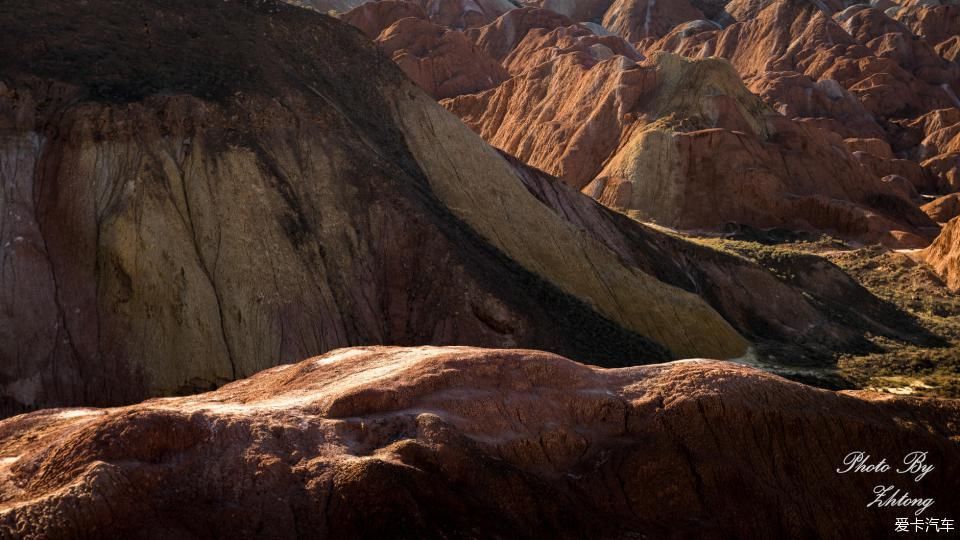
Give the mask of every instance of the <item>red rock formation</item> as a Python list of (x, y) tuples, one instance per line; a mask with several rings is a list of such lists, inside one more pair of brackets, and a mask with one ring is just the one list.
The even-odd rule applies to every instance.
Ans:
[[(649, 229), (494, 151), (410, 83), (356, 32), (328, 18), (264, 2), (148, 3), (135, 12), (113, 11), (127, 33), (106, 32), (98, 3), (90, 5), (19, 4), (0, 21), (11, 30), (0, 43), (23, 54), (3, 57), (0, 120), (5, 131), (2, 205), (0, 247), (8, 278), (0, 289), (0, 414), (58, 404), (116, 404), (152, 395), (198, 391), (294, 358), (358, 343), (454, 344), (551, 349), (592, 363), (641, 362), (695, 355), (740, 357), (750, 342), (787, 344), (803, 362), (822, 362), (840, 351), (867, 348), (865, 333), (913, 342), (925, 335), (883, 310), (883, 304), (835, 268), (809, 264), (816, 274), (799, 287), (782, 282), (760, 266)], [(612, 42), (587, 35), (576, 25), (525, 36), (516, 44), (593, 63), (593, 45)], [(221, 20), (225, 32), (174, 49), (145, 42), (144, 16), (151, 36), (163, 42)], [(729, 129), (751, 129), (731, 100), (714, 99), (716, 120)], [(273, 29), (254, 42), (238, 40), (252, 20)], [(648, 81), (655, 90), (657, 77), (651, 70), (626, 70), (624, 81)], [(39, 32), (67, 20), (78, 22), (72, 31)], [(59, 56), (79, 39), (88, 45), (73, 55)], [(170, 13), (191, 13), (188, 25)], [(120, 48), (114, 39), (146, 46)], [(396, 6), (378, 13), (387, 21)], [(613, 95), (633, 99), (612, 85)], [(338, 60), (322, 53), (336, 47)]]
[(572, 54), (562, 55), (520, 76), (515, 76), (497, 88), (482, 94), (464, 96), (442, 103), (490, 143), (519, 158), (524, 162), (558, 176), (576, 188), (582, 188), (595, 176), (609, 155), (619, 144), (622, 133), (630, 119), (628, 114), (639, 96), (650, 92), (657, 84), (654, 70), (639, 68), (634, 62), (621, 56), (600, 61), (591, 54), (579, 51)]
[(921, 207), (922, 209), (930, 218), (939, 223), (946, 223), (955, 217), (960, 216), (960, 193), (952, 193), (930, 202)]
[(787, 264), (792, 278), (789, 286), (773, 277), (767, 270), (745, 259), (686, 242), (673, 235), (660, 233), (622, 214), (610, 211), (587, 197), (579, 196), (573, 188), (540, 171), (523, 165), (515, 158), (510, 158), (527, 188), (542, 202), (571, 223), (596, 237), (617, 254), (620, 259), (674, 286), (691, 291), (710, 291), (706, 296), (713, 307), (753, 342), (760, 344), (767, 342), (780, 351), (786, 343), (800, 347), (787, 354), (797, 357), (832, 359), (836, 351), (861, 350), (868, 347), (863, 338), (864, 331), (902, 342), (923, 344), (930, 336), (907, 319), (891, 311), (889, 304), (880, 301), (839, 269), (821, 258), (812, 256)]
[(910, 160), (892, 158), (886, 159), (865, 151), (854, 151), (853, 155), (872, 177), (881, 179), (890, 175), (895, 175), (907, 179), (915, 190), (927, 193), (935, 193), (939, 191), (941, 182), (937, 179), (936, 175), (922, 165)]
[[(735, 364), (696, 361), (614, 370), (587, 367), (548, 353), (515, 350), (362, 348), (341, 350), (294, 365), (277, 367), (209, 394), (156, 400), (120, 409), (62, 409), (37, 412), (0, 422), (0, 536), (25, 538), (90, 536), (187, 538), (453, 536), (467, 532), (479, 537), (635, 537), (641, 535), (710, 538), (750, 537), (756, 535), (829, 537), (844, 529), (872, 538), (893, 534), (895, 519), (913, 508), (867, 508), (877, 484), (890, 484), (936, 501), (924, 516), (947, 515), (960, 504), (960, 449), (956, 442), (960, 410), (955, 402), (821, 391)], [(837, 474), (847, 454), (859, 450), (893, 465), (918, 449), (935, 469), (918, 482), (894, 473)]]
[(370, 39), (375, 40), (386, 29), (399, 20), (409, 17), (427, 20), (426, 14), (418, 4), (403, 0), (382, 0), (373, 2), (367, 2), (341, 15), (340, 19), (359, 29)]
[(934, 157), (924, 161), (921, 164), (930, 174), (937, 178), (937, 184), (940, 192), (951, 192), (960, 191), (960, 152), (951, 152)]
[(943, 58), (956, 62), (960, 62), (960, 35), (956, 35), (937, 45), (935, 49)]
[(602, 25), (609, 30), (621, 36), (630, 42), (637, 42), (645, 38), (660, 37), (666, 34), (675, 26), (684, 22), (705, 19), (704, 14), (687, 0), (615, 0), (603, 16)]
[(632, 46), (621, 38), (616, 36), (598, 36), (579, 24), (551, 29), (532, 27), (504, 60), (503, 64), (511, 75), (519, 75), (559, 56), (576, 52), (599, 61), (616, 56), (622, 56), (634, 61), (641, 60), (641, 56)]
[(522, 5), (526, 7), (534, 7), (552, 11), (577, 21), (597, 21), (601, 20), (603, 16), (614, 0), (531, 0), (522, 2)]
[[(883, 121), (890, 117), (915, 115), (917, 111), (956, 106), (954, 96), (960, 76), (960, 67), (938, 56), (930, 43), (913, 35), (908, 27), (890, 18), (879, 10), (857, 5), (841, 12), (838, 6), (795, 0), (776, 0), (771, 2), (732, 2), (727, 9), (738, 22), (722, 30), (703, 27), (677, 30), (652, 46), (649, 50), (668, 50), (695, 57), (718, 56), (730, 59), (752, 89), (764, 96), (770, 103), (787, 114), (836, 119), (836, 124), (821, 123), (821, 127), (837, 127), (841, 136), (876, 137), (880, 134), (872, 124), (845, 95), (848, 90), (870, 114)], [(832, 104), (796, 74), (803, 74), (819, 84), (838, 85), (821, 89), (837, 104)], [(797, 81), (804, 90), (796, 89)]]
[(891, 230), (908, 232), (913, 246), (935, 225), (908, 202), (894, 203), (896, 192), (879, 179), (902, 170), (884, 170), (882, 175), (861, 165), (845, 151), (843, 141), (790, 122), (772, 112), (744, 89), (736, 73), (726, 63), (715, 60), (690, 63), (669, 55), (638, 65), (623, 56), (600, 61), (580, 51), (555, 58), (509, 80), (494, 90), (443, 102), (492, 144), (556, 175), (608, 205), (638, 211), (642, 217), (680, 228), (718, 227), (729, 220), (761, 227), (781, 226), (819, 229), (868, 240), (898, 243)]
[(934, 46), (945, 59), (956, 60), (957, 47), (960, 42), (960, 5), (923, 5), (914, 7), (904, 6), (895, 11), (894, 17), (909, 27), (913, 33), (924, 38), (929, 44)]
[[(902, 148), (910, 148), (921, 144), (922, 139), (945, 129), (950, 130), (954, 124), (960, 123), (960, 108), (946, 108), (929, 111), (915, 118), (899, 120), (894, 125), (900, 129), (894, 141), (896, 146)], [(951, 136), (946, 137), (936, 137), (940, 140), (949, 140)]]
[(471, 29), (466, 32), (467, 36), (491, 57), (502, 62), (524, 38), (529, 31), (534, 28), (542, 28), (550, 30), (560, 27), (566, 27), (572, 25), (573, 21), (567, 17), (546, 9), (528, 8), (523, 8), (510, 11), (484, 27)]
[(496, 86), (509, 77), (499, 63), (490, 58), (466, 38), (462, 32), (449, 30), (425, 20), (411, 17), (399, 20), (381, 32), (376, 41), (377, 45), (402, 69), (407, 76), (436, 99), (446, 98), (485, 90)]
[(359, 28), (416, 83), (434, 98), (439, 99), (485, 90), (497, 85), (509, 76), (500, 64), (491, 58), (466, 38), (462, 32), (448, 29), (427, 20), (426, 14), (417, 4), (390, 0), (379, 2), (368, 2), (341, 16), (342, 20)]
[(925, 136), (914, 151), (915, 155), (922, 160), (921, 165), (932, 179), (935, 186), (934, 192), (944, 193), (960, 190), (960, 109), (946, 109), (931, 112), (908, 125), (915, 130), (919, 129)]
[(443, 26), (459, 29), (478, 27), (488, 24), (503, 14), (514, 9), (518, 6), (509, 0), (418, 0), (432, 21)]
[(947, 223), (940, 235), (923, 253), (924, 258), (943, 278), (949, 288), (960, 291), (960, 217), (955, 217)]
[(843, 141), (848, 149), (852, 152), (862, 151), (882, 159), (894, 159), (894, 155), (888, 143), (884, 139), (869, 138), (865, 139), (857, 138), (849, 138)]
[[(652, 51), (670, 50), (695, 58), (717, 55), (731, 59), (750, 89), (785, 116), (849, 139), (870, 139), (891, 144), (890, 150), (876, 150), (858, 161), (877, 180), (892, 175), (905, 177), (922, 193), (943, 193), (957, 188), (959, 171), (952, 150), (929, 153), (938, 141), (920, 141), (904, 135), (903, 127), (917, 112), (956, 106), (960, 67), (937, 54), (939, 45), (948, 42), (955, 22), (951, 6), (903, 6), (888, 13), (859, 4), (843, 9), (843, 2), (810, 2), (795, 0), (715, 2), (667, 2), (623, 0), (608, 5), (602, 2), (536, 3), (557, 10), (526, 8), (509, 11), (487, 27), (471, 29), (467, 34), (490, 58), (502, 63), (511, 75), (519, 76), (563, 54), (578, 52), (585, 64), (618, 55), (637, 61), (643, 57), (626, 41), (602, 34), (605, 30), (572, 21), (596, 18), (603, 11), (605, 26)], [(456, 60), (437, 59), (429, 46), (423, 55), (405, 55), (401, 63), (409, 75), (435, 93), (431, 79), (437, 63), (444, 66), (464, 65)], [(486, 60), (473, 63), (483, 67), (459, 78), (471, 84), (451, 85), (445, 96), (463, 95), (468, 87), (494, 87), (502, 78), (482, 76), (495, 71)], [(588, 169), (594, 165), (571, 165), (566, 157), (551, 155), (531, 163), (562, 175), (571, 166)], [(400, 44), (442, 31), (412, 24), (394, 37)], [(539, 151), (528, 145), (521, 153), (525, 159)], [(729, 26), (703, 20), (705, 13)], [(483, 114), (474, 105), (473, 116)]]
[(845, 138), (860, 139), (876, 139), (881, 140), (886, 137), (886, 132), (855, 96), (831, 79), (819, 81), (792, 71), (784, 72), (769, 71), (758, 75), (749, 82), (748, 88), (786, 117), (802, 120), (811, 125), (832, 131)]
[[(440, 99), (478, 92), (497, 86), (508, 77), (507, 71), (521, 70), (529, 64), (542, 62), (561, 51), (567, 52), (574, 47), (598, 56), (625, 54), (640, 58), (632, 46), (613, 36), (600, 37), (583, 27), (572, 25), (571, 21), (553, 12), (531, 8), (512, 10), (489, 25), (465, 33), (428, 20), (432, 19), (417, 4), (388, 0), (364, 4), (343, 15), (341, 19), (359, 28), (369, 37), (415, 82), (435, 98)], [(540, 32), (513, 56), (510, 51), (522, 43), (529, 29), (542, 27), (559, 30), (545, 36)]]

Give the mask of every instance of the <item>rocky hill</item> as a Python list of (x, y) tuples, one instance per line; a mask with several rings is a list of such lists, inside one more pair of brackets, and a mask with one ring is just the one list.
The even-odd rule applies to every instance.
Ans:
[[(413, 85), (358, 32), (329, 17), (273, 2), (145, 2), (136, 6), (101, 0), (72, 8), (49, 2), (4, 7), (0, 14), (4, 26), (2, 72), (3, 157), (2, 239), (5, 278), (1, 302), (3, 393), (11, 406), (125, 402), (153, 395), (209, 388), (277, 364), (343, 346), (367, 343), (517, 345), (552, 350), (597, 363), (633, 358), (641, 362), (700, 355), (727, 358), (743, 355), (748, 342), (703, 299), (620, 260), (607, 246), (549, 209), (525, 189), (514, 166)], [(224, 28), (216, 36), (202, 30), (211, 24)]]
[[(683, 229), (717, 229), (730, 222), (764, 228), (775, 227), (824, 232), (849, 239), (900, 247), (924, 247), (938, 234), (937, 226), (918, 212), (924, 194), (940, 195), (957, 190), (958, 153), (955, 148), (960, 67), (949, 53), (959, 28), (954, 5), (876, 5), (801, 0), (692, 2), (644, 1), (537, 3), (540, 7), (509, 10), (491, 23), (464, 32), (485, 54), (485, 63), (470, 61), (472, 53), (457, 54), (463, 66), (489, 65), (489, 57), (500, 62), (513, 78), (478, 91), (465, 91), (443, 103), (492, 144), (560, 178), (611, 207), (636, 213), (636, 217)], [(687, 65), (661, 53), (670, 52), (698, 60)], [(499, 78), (500, 72), (487, 66), (488, 81)], [(418, 67), (403, 68), (415, 79)], [(448, 47), (443, 62), (452, 64)]]
[[(960, 447), (957, 443), (958, 403), (825, 392), (741, 366), (707, 360), (610, 370), (587, 367), (558, 356), (531, 351), (460, 348), (355, 348), (272, 369), (214, 392), (191, 397), (158, 399), (117, 409), (61, 409), (37, 412), (0, 422), (0, 535), (28, 538), (90, 536), (137, 538), (512, 537), (603, 538), (880, 537), (890, 536), (896, 516), (914, 512), (912, 508), (868, 508), (874, 486), (890, 481), (908, 490), (912, 497), (935, 499), (924, 516), (947, 515), (960, 504)], [(936, 467), (918, 481), (895, 473), (837, 474), (851, 450), (861, 448), (893, 465), (917, 448), (927, 452), (924, 463)]]
[[(893, 306), (886, 305), (827, 262), (801, 279), (784, 279), (780, 270), (680, 240), (609, 212), (545, 174), (492, 149), (412, 85), (358, 33), (328, 17), (279, 3), (144, 4), (140, 10), (103, 0), (89, 8), (48, 2), (3, 7), (5, 54), (0, 62), (4, 168), (2, 245), (5, 269), (2, 295), (3, 409), (7, 414), (40, 406), (122, 403), (157, 395), (208, 389), (274, 365), (344, 346), (375, 343), (538, 347), (596, 364), (643, 363), (694, 356), (729, 358), (772, 347), (787, 364), (828, 365), (838, 352), (874, 351), (869, 335), (929, 346), (940, 339)], [(469, 51), (513, 75), (485, 93), (455, 97), (447, 105), (483, 126), (487, 99), (504, 107), (499, 129), (521, 159), (542, 165), (609, 204), (688, 226), (706, 226), (726, 220), (834, 228), (862, 238), (911, 245), (924, 241), (933, 223), (889, 183), (873, 182), (839, 146), (853, 142), (813, 137), (815, 129), (784, 119), (748, 91), (728, 64), (656, 53), (648, 60), (619, 36), (603, 35), (546, 9), (520, 8), (464, 34), (437, 26), (420, 5), (390, 2), (363, 5), (344, 17), (384, 47), (401, 38), (397, 54), (441, 61), (432, 51)], [(543, 83), (554, 84), (527, 120), (508, 96), (543, 96)], [(948, 130), (952, 112), (928, 117), (930, 133)], [(710, 141), (734, 149), (721, 161), (699, 143)], [(401, 41), (425, 23), (425, 40)], [(661, 165), (659, 188), (643, 180)], [(715, 188), (724, 177), (730, 196), (717, 198)], [(548, 112), (574, 129), (558, 131)], [(224, 27), (218, 36), (202, 30), (211, 24)], [(431, 82), (477, 80), (454, 75)], [(461, 66), (455, 55), (438, 65)], [(338, 58), (321, 53), (335, 46)]]
[[(810, 265), (829, 267), (838, 260), (850, 279), (916, 318), (911, 334), (920, 328), (941, 338), (916, 347), (861, 333), (876, 350), (855, 352), (853, 365), (866, 366), (876, 361), (889, 374), (914, 372), (918, 362), (952, 380), (960, 378), (960, 305), (947, 284), (941, 256), (923, 258), (917, 249), (928, 248), (957, 210), (960, 119), (960, 68), (956, 55), (960, 8), (954, 0), (856, 2), (849, 0), (687, 0), (677, 1), (549, 0), (527, 2), (487, 23), (457, 27), (474, 48), (419, 49), (416, 63), (398, 62), (414, 80), (435, 56), (446, 66), (459, 66), (459, 81), (476, 80), (477, 66), (487, 75), (487, 88), (442, 99), (441, 103), (494, 146), (549, 173), (621, 214), (754, 261), (805, 293), (830, 288), (797, 275), (811, 275)], [(377, 37), (399, 18), (431, 19), (429, 14), (399, 15), (390, 2), (372, 2), (342, 17)], [(944, 391), (944, 378), (908, 379), (910, 387)], [(782, 340), (771, 355), (792, 363), (808, 352), (784, 352)], [(362, 12), (390, 13), (382, 23)], [(491, 59), (509, 74), (501, 83)], [(940, 240), (926, 252), (944, 251)], [(889, 250), (878, 257), (876, 243)], [(737, 327), (750, 340), (753, 333)]]
[[(960, 520), (960, 353), (960, 13), (955, 1), (872, 0), (499, 0), (38, 0), (0, 4), (0, 538), (819, 538), (898, 537), (896, 520)], [(878, 507), (878, 486), (898, 490)], [(898, 471), (912, 455), (925, 469)]]

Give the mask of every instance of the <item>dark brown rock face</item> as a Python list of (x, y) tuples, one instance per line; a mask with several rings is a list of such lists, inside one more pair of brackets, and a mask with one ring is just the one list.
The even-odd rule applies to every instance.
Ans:
[[(408, 81), (353, 29), (330, 18), (281, 4), (258, 2), (142, 2), (136, 5), (100, 0), (80, 7), (44, 2), (3, 6), (0, 69), (5, 82), (0, 99), (3, 152), (0, 244), (5, 268), (0, 301), (0, 384), (6, 412), (62, 404), (116, 404), (154, 395), (205, 389), (286, 361), (360, 343), (519, 345), (552, 350), (595, 363), (697, 356), (737, 357), (745, 352), (748, 342), (702, 298), (622, 261), (605, 244), (546, 207), (526, 189), (513, 166)], [(216, 23), (224, 30), (216, 35), (201, 30)], [(182, 44), (182, 35), (204, 36)]]
[[(554, 355), (531, 351), (494, 351), (464, 348), (362, 348), (341, 350), (294, 365), (281, 366), (213, 392), (192, 397), (159, 399), (119, 409), (61, 409), (33, 413), (0, 422), (0, 535), (25, 538), (96, 537), (152, 538), (531, 537), (581, 538), (688, 537), (884, 537), (892, 531), (895, 518), (913, 510), (866, 508), (876, 484), (891, 483), (936, 502), (924, 515), (941, 515), (960, 504), (960, 448), (956, 441), (960, 409), (955, 402), (881, 397), (875, 394), (840, 394), (818, 390), (735, 364), (698, 361), (610, 370), (584, 366)], [(846, 455), (858, 449), (896, 464), (911, 451), (924, 451), (935, 469), (920, 482), (895, 474), (836, 474)]]

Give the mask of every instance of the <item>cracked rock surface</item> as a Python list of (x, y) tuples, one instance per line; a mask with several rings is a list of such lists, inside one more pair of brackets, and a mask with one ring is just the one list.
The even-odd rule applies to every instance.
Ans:
[[(367, 347), (340, 350), (296, 364), (276, 367), (210, 393), (189, 397), (156, 399), (120, 409), (47, 409), (0, 422), (0, 534), (26, 538), (101, 536), (135, 538), (370, 537), (690, 537), (713, 538), (748, 537), (760, 530), (772, 537), (882, 536), (904, 509), (866, 509), (876, 483), (907, 481), (910, 494), (937, 499), (929, 513), (957, 508), (960, 483), (959, 406), (953, 402), (818, 390), (739, 365), (701, 360), (616, 369), (591, 368), (548, 353), (520, 350)], [(895, 464), (909, 451), (923, 450), (936, 469), (918, 483), (888, 474), (837, 475), (844, 456), (857, 448)]]

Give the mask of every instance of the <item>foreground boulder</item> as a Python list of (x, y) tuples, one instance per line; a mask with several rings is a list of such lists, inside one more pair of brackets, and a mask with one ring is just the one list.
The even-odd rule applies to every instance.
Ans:
[[(491, 537), (751, 537), (760, 533), (774, 537), (892, 536), (896, 517), (912, 516), (916, 508), (868, 508), (875, 485), (891, 484), (935, 503), (921, 517), (946, 516), (960, 504), (960, 446), (957, 442), (960, 407), (955, 402), (882, 397), (876, 394), (838, 394), (793, 383), (753, 369), (715, 361), (693, 361), (611, 370), (588, 367), (544, 352), (461, 348), (359, 348), (341, 350), (294, 365), (280, 366), (213, 392), (192, 397), (158, 399), (119, 409), (63, 409), (36, 412), (0, 422), (0, 536), (30, 538), (89, 537), (162, 538)], [(860, 450), (896, 466), (912, 451), (927, 452), (925, 463), (936, 467), (920, 480), (893, 473), (838, 474), (848, 453)]]

